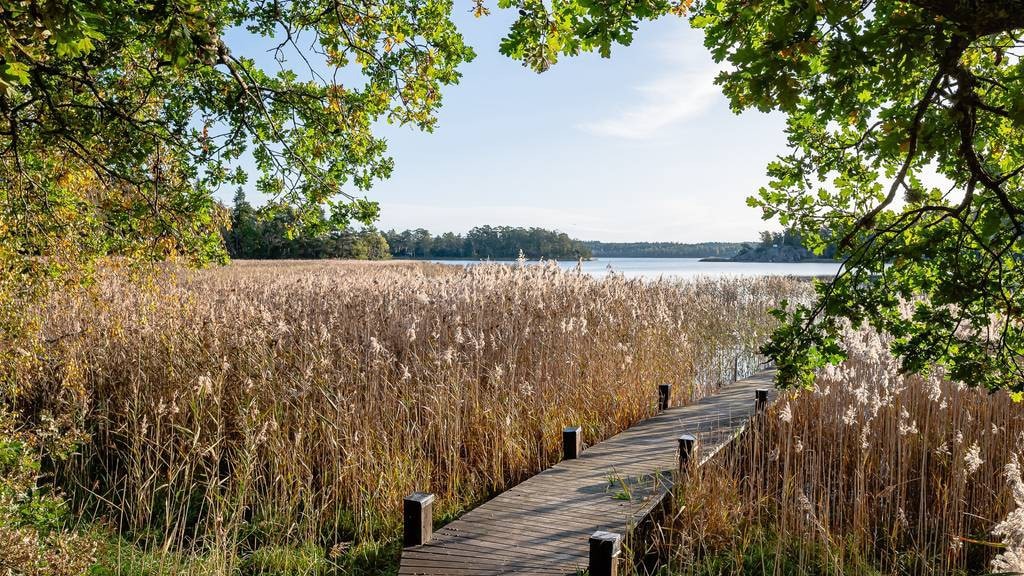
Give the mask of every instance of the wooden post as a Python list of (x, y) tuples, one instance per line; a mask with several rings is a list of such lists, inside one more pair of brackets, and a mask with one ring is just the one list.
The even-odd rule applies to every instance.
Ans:
[(756, 389), (755, 392), (755, 407), (757, 413), (761, 413), (765, 410), (767, 403), (768, 389)]
[(733, 383), (738, 381), (738, 356), (734, 357), (733, 376), (732, 381), (733, 379)]
[(684, 434), (678, 437), (679, 449), (679, 468), (684, 470), (694, 453), (696, 438), (692, 435), (688, 434)]
[(423, 545), (431, 539), (433, 518), (432, 511), (432, 505), (435, 495), (428, 493), (415, 492), (404, 498), (404, 524), (403, 545), (407, 547)]
[(663, 383), (658, 386), (658, 405), (659, 411), (664, 411), (670, 407), (671, 385), (667, 383)]
[(596, 531), (591, 536), (589, 540), (589, 576), (617, 576), (619, 559), (621, 552), (621, 534), (603, 531)]
[(582, 450), (582, 428), (578, 426), (574, 427), (568, 427), (564, 428), (562, 433), (563, 459), (567, 460), (578, 458)]

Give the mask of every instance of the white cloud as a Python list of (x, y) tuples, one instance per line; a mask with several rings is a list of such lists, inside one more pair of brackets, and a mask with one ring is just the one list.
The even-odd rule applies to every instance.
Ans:
[(658, 45), (659, 60), (664, 63), (665, 72), (649, 82), (634, 88), (638, 95), (632, 104), (606, 118), (581, 124), (580, 128), (594, 134), (634, 140), (646, 139), (656, 136), (664, 129), (705, 113), (720, 95), (720, 88), (714, 84), (714, 79), (721, 68), (712, 63), (708, 55), (701, 53), (688, 57), (680, 52), (687, 45), (680, 41), (669, 41)]

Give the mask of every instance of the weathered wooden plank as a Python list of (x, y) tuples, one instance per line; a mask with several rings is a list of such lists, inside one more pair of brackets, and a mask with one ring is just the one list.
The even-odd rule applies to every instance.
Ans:
[(588, 564), (588, 540), (595, 531), (626, 533), (653, 511), (671, 490), (673, 478), (679, 466), (678, 437), (686, 433), (696, 437), (695, 462), (702, 465), (736, 437), (755, 412), (755, 389), (769, 388), (769, 400), (773, 399), (771, 370), (723, 387), (718, 393), (690, 405), (670, 408), (532, 477), (463, 515), (457, 520), (437, 530), (428, 543), (404, 549), (399, 575), (490, 576), (500, 574), (575, 574)]

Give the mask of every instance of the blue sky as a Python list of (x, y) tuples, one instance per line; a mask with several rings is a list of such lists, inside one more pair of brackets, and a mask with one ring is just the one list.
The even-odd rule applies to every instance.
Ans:
[(759, 211), (745, 206), (745, 199), (767, 181), (763, 171), (768, 161), (785, 150), (782, 116), (751, 112), (735, 116), (713, 81), (716, 68), (702, 42), (702, 35), (682, 19), (668, 18), (642, 26), (633, 45), (615, 49), (610, 60), (591, 55), (562, 60), (547, 73), (537, 74), (498, 53), (498, 44), (513, 16), (506, 10), (478, 20), (468, 14), (469, 2), (457, 0), (457, 19), (464, 36), (477, 52), (476, 60), (462, 68), (462, 82), (447, 89), (435, 132), (424, 133), (408, 127), (380, 126), (396, 165), (392, 178), (375, 186), (367, 195), (381, 204), (380, 229), (425, 228), (434, 232), (464, 232), (477, 224), (535, 226), (561, 230), (577, 238), (610, 241), (742, 241), (755, 239), (759, 230), (778, 227), (761, 220)]

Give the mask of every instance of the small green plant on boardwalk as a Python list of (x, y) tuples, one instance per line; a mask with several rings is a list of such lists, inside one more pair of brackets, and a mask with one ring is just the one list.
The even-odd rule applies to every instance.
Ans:
[(612, 493), (614, 499), (626, 501), (630, 501), (633, 497), (628, 478), (624, 478), (613, 469), (609, 474), (608, 481), (609, 485), (609, 489)]

